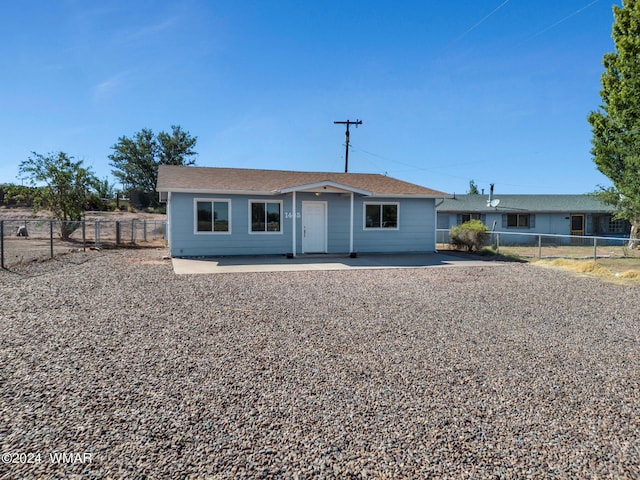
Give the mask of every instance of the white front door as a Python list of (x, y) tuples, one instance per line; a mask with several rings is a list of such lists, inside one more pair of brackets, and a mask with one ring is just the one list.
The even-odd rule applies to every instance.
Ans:
[(326, 227), (326, 216), (327, 206), (326, 202), (302, 202), (302, 253), (326, 253)]

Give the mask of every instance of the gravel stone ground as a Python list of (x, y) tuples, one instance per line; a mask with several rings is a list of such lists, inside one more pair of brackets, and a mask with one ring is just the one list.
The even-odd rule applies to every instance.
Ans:
[(175, 276), (159, 250), (122, 250), (79, 253), (0, 272), (0, 411), (1, 479), (62, 478), (210, 479), (253, 478), (634, 478), (640, 477), (640, 289), (524, 264), (479, 267), (259, 273)]

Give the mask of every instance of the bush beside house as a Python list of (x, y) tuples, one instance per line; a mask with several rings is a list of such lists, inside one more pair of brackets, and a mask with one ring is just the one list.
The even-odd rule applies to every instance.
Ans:
[(462, 224), (454, 226), (451, 230), (450, 235), (452, 245), (457, 248), (465, 248), (469, 251), (478, 251), (487, 243), (489, 236), (489, 228), (479, 220), (471, 220)]

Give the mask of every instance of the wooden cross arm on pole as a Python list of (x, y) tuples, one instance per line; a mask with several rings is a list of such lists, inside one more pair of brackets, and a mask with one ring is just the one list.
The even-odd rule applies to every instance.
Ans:
[(349, 129), (350, 125), (354, 125), (357, 126), (362, 124), (362, 120), (357, 119), (356, 121), (352, 121), (348, 120), (344, 121), (334, 121), (334, 124), (342, 124), (346, 125), (346, 136), (345, 149), (346, 147), (345, 156), (345, 173), (349, 172), (348, 171), (348, 161), (349, 139)]

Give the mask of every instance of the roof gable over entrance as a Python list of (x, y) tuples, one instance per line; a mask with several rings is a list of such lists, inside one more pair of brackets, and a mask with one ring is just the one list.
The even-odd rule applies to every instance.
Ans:
[(161, 165), (158, 172), (157, 191), (164, 192), (237, 193), (255, 193), (275, 195), (297, 191), (314, 191), (320, 189), (358, 193), (369, 196), (404, 196), (428, 198), (448, 198), (449, 194), (378, 174), (314, 172), (203, 167)]
[(370, 191), (364, 190), (350, 186), (341, 184), (340, 184), (328, 180), (310, 184), (295, 186), (284, 188), (279, 190), (279, 193), (289, 193), (294, 191), (319, 192), (327, 192), (340, 193), (349, 192), (358, 193), (362, 195), (370, 196), (374, 193)]

